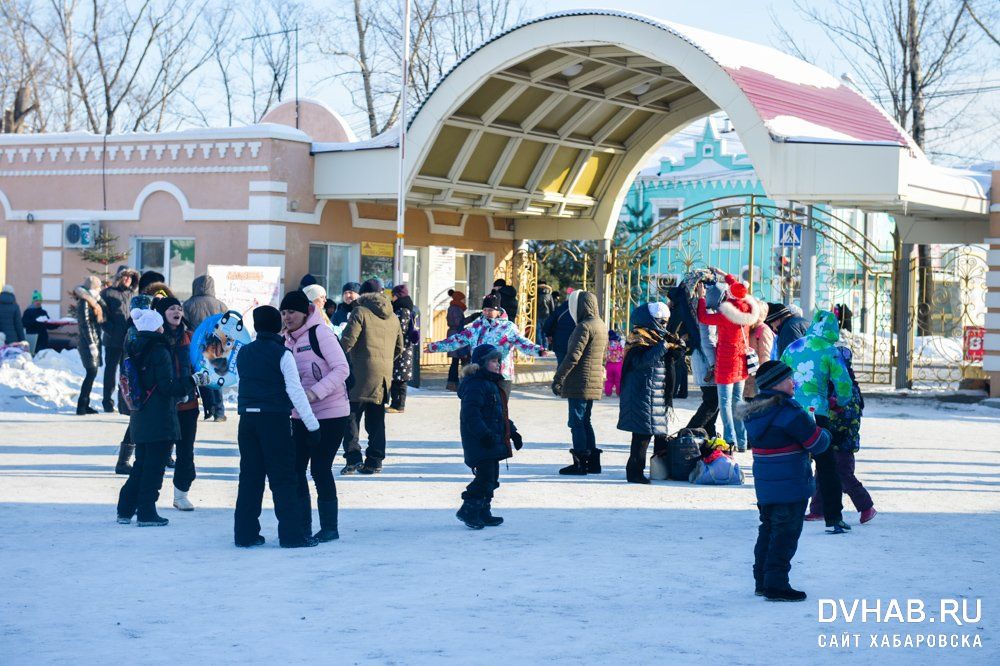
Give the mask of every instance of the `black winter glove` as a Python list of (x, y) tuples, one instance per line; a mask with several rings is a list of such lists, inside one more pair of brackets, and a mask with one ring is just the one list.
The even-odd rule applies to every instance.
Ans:
[(551, 389), (554, 395), (561, 396), (562, 384), (555, 381), (553, 381), (551, 385)]
[(523, 438), (520, 433), (515, 430), (511, 434), (511, 438), (515, 450), (521, 450), (523, 446)]
[(310, 446), (318, 447), (321, 443), (321, 431), (322, 430), (318, 429), (314, 431), (309, 431), (307, 434), (307, 440)]

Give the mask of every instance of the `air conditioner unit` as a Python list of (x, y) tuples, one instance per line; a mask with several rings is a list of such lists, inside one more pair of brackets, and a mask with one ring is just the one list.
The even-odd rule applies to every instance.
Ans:
[(94, 247), (99, 233), (100, 225), (99, 221), (93, 220), (87, 221), (64, 221), (63, 238), (64, 247), (82, 249)]

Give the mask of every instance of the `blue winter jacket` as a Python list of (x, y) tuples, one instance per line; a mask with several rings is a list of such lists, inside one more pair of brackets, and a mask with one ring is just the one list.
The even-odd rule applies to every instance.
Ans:
[(830, 435), (826, 430), (817, 426), (800, 404), (786, 394), (771, 390), (763, 390), (755, 397), (737, 407), (736, 418), (743, 419), (753, 454), (753, 472), (756, 496), (759, 504), (791, 503), (806, 500), (814, 493), (815, 487), (809, 455), (823, 453), (830, 446)]

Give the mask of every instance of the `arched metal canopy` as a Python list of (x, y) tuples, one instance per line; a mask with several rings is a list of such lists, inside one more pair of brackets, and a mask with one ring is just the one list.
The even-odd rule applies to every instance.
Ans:
[[(721, 109), (729, 116), (770, 197), (862, 207), (927, 218), (970, 220), (985, 223), (989, 200), (977, 180), (934, 167), (899, 126), (877, 106), (838, 79), (809, 64), (771, 48), (648, 17), (613, 11), (588, 10), (552, 14), (523, 24), (497, 36), (467, 56), (445, 76), (415, 114), (408, 129), (407, 198), (411, 205), (516, 218), (515, 235), (520, 238), (602, 238), (612, 234), (622, 199), (635, 172), (665, 139), (697, 119)], [(364, 142), (316, 145), (316, 194), (322, 198), (389, 200), (395, 196), (394, 167), (398, 149), (398, 131)]]

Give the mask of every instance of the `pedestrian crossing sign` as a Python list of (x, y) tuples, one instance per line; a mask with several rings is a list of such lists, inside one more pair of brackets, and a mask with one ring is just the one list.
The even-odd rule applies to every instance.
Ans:
[(783, 222), (779, 224), (778, 245), (782, 247), (801, 247), (802, 229), (801, 225), (787, 222)]

